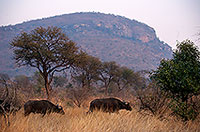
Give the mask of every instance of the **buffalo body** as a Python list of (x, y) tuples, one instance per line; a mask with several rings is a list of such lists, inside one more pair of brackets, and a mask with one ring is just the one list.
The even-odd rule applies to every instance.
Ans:
[(49, 114), (53, 112), (63, 114), (65, 114), (63, 108), (61, 106), (55, 105), (49, 101), (47, 100), (30, 100), (24, 104), (24, 115), (26, 116), (30, 114), (31, 113), (38, 113), (43, 114), (43, 117), (46, 113)]
[(131, 111), (132, 109), (129, 103), (120, 101), (119, 99), (113, 98), (104, 98), (100, 99), (96, 99), (94, 100), (90, 103), (90, 107), (88, 113), (93, 112), (95, 110), (99, 110), (105, 112), (106, 112), (112, 113), (117, 112), (118, 114), (119, 110), (124, 109)]

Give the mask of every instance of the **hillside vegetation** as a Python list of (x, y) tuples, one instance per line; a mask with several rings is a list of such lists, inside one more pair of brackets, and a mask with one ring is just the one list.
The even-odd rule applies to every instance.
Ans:
[(84, 51), (91, 55), (99, 58), (103, 61), (115, 61), (122, 66), (126, 66), (136, 71), (143, 70), (148, 70), (155, 69), (159, 64), (162, 58), (172, 58), (172, 50), (170, 46), (159, 40), (156, 34), (154, 29), (143, 23), (120, 16), (110, 15), (112, 14), (94, 13), (72, 13), (74, 14), (69, 14), (36, 20), (25, 22), (20, 24), (0, 27), (0, 47), (1, 45), (0, 54), (1, 55), (0, 62), (0, 73), (6, 73), (10, 75), (22, 74), (31, 75), (35, 69), (23, 68), (17, 69), (12, 58), (12, 52), (9, 43), (18, 35), (22, 32), (29, 32), (39, 26), (45, 27), (50, 26), (56, 26), (62, 29), (65, 34), (72, 40), (78, 44)]

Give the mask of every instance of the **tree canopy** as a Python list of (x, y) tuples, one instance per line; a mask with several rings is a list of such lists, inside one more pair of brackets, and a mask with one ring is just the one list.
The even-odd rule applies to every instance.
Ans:
[(155, 80), (160, 88), (164, 91), (168, 93), (169, 97), (172, 99), (170, 105), (170, 107), (175, 114), (179, 116), (184, 120), (186, 121), (191, 119), (194, 120), (197, 116), (199, 113), (198, 106), (195, 102), (195, 97), (197, 97), (200, 93), (200, 53), (197, 46), (193, 45), (195, 44), (189, 40), (186, 40), (182, 42), (177, 44), (177, 48), (174, 52), (173, 54), (173, 58), (170, 60), (162, 60), (158, 69), (152, 73), (151, 78)]
[(151, 77), (156, 80), (159, 85), (162, 89), (171, 93), (173, 97), (174, 98), (181, 99), (183, 102), (188, 100), (191, 96), (199, 94), (200, 90), (200, 53), (194, 43), (189, 40), (187, 40), (177, 44), (177, 48), (174, 52), (173, 54), (173, 58), (170, 60), (162, 60), (159, 67), (156, 71), (154, 71)]
[(81, 53), (79, 57), (79, 61), (75, 61), (77, 62), (74, 64), (74, 68), (72, 70), (72, 78), (80, 85), (81, 85), (82, 88), (86, 86), (88, 88), (90, 88), (92, 82), (93, 82), (97, 81), (98, 75), (98, 70), (101, 65), (101, 61), (99, 60), (100, 59), (89, 55), (85, 53)]
[(79, 52), (78, 48), (75, 43), (68, 38), (62, 31), (60, 28), (54, 27), (50, 27), (46, 28), (42, 27), (38, 27), (30, 32), (30, 33), (23, 32), (18, 36), (11, 42), (11, 45), (14, 51), (14, 59), (15, 59), (18, 66), (28, 66), (32, 67), (37, 68), (40, 73), (44, 79), (47, 97), (49, 98), (50, 85), (52, 81), (55, 72), (59, 72), (64, 70), (68, 68), (74, 63)]

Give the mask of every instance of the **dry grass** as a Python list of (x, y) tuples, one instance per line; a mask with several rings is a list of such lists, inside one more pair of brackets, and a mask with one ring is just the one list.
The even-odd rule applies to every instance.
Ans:
[(54, 114), (54, 113), (44, 117), (38, 114), (32, 114), (27, 117), (23, 117), (23, 110), (19, 111), (16, 116), (11, 117), (11, 123), (10, 127), (6, 127), (3, 118), (0, 119), (1, 122), (0, 127), (0, 131), (5, 132), (196, 132), (200, 131), (200, 126), (197, 122), (193, 122), (183, 123), (179, 121), (176, 121), (172, 119), (168, 120), (160, 120), (155, 117), (149, 116), (147, 115), (145, 116), (141, 114), (134, 110), (130, 112), (121, 110), (119, 114), (111, 114), (99, 112), (95, 112), (87, 115), (86, 112), (88, 110), (81, 108), (65, 108), (65, 115)]

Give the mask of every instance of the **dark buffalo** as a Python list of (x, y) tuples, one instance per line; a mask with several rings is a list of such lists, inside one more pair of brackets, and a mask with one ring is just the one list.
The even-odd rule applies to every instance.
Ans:
[(10, 110), (10, 104), (6, 102), (3, 102), (5, 101), (0, 99), (0, 113), (3, 114), (6, 112), (9, 112)]
[(17, 111), (19, 111), (21, 109), (21, 105), (20, 104), (16, 104), (13, 102), (9, 101), (5, 101), (0, 99), (0, 112), (2, 115), (4, 111), (4, 113), (14, 114), (15, 115)]
[(19, 105), (13, 104), (13, 102), (2, 100), (0, 98), (0, 113), (2, 114), (6, 113), (13, 114), (15, 115), (17, 111), (19, 111), (21, 108), (22, 107), (18, 104)]
[(132, 109), (129, 103), (120, 101), (119, 99), (113, 98), (104, 98), (100, 99), (96, 99), (91, 102), (90, 105), (89, 111), (87, 113), (93, 112), (95, 110), (99, 110), (105, 112), (114, 113), (114, 112), (118, 113), (120, 111), (118, 110), (125, 109), (131, 111)]
[(49, 101), (47, 100), (30, 100), (24, 104), (24, 115), (26, 116), (30, 114), (31, 113), (38, 113), (43, 114), (43, 117), (46, 113), (49, 114), (53, 112), (59, 113), (61, 114), (65, 114), (65, 112), (64, 112), (62, 107), (57, 105), (55, 105)]
[(5, 121), (6, 125), (7, 123), (9, 127), (10, 124), (9, 119), (9, 115), (8, 114), (10, 110), (10, 104), (4, 101), (5, 100), (0, 100), (0, 115), (3, 116), (4, 116)]
[(20, 108), (22, 107), (13, 105), (13, 103), (7, 100), (8, 101), (0, 99), (0, 115), (3, 115), (5, 119), (5, 122), (9, 124), (8, 125), (10, 124), (9, 120), (9, 116), (10, 114), (14, 114), (14, 116), (16, 112), (20, 110)]

